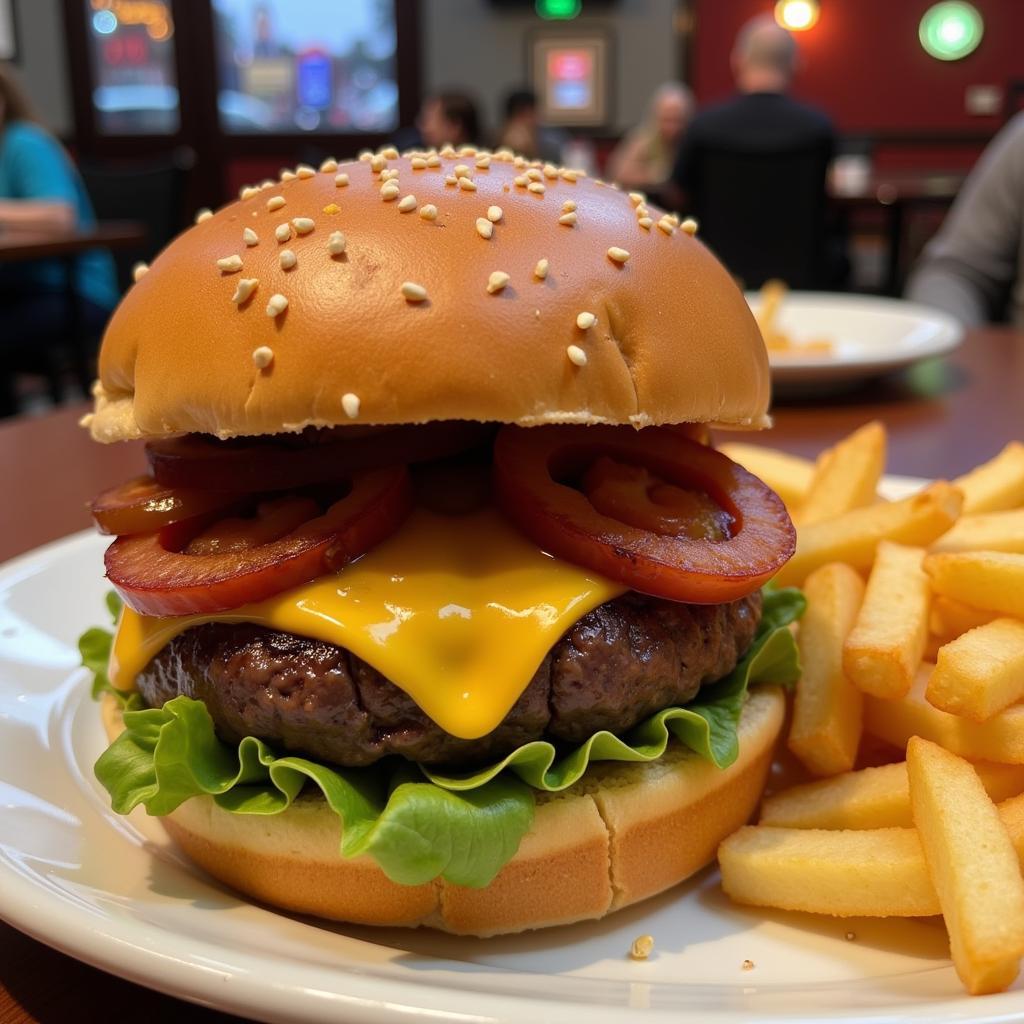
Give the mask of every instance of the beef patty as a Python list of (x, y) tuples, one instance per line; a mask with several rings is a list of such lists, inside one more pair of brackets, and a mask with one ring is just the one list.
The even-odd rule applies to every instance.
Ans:
[(659, 709), (691, 700), (702, 684), (719, 679), (730, 671), (752, 643), (762, 610), (760, 593), (723, 605), (687, 605), (631, 593), (603, 604), (580, 619), (549, 652), (519, 699), (496, 729), (481, 739), (465, 740), (448, 734), (422, 712), (407, 694), (346, 649), (320, 641), (249, 624), (207, 624), (190, 629), (173, 639), (141, 672), (137, 685), (148, 705), (158, 707), (180, 693), (205, 702), (221, 738), (233, 743), (247, 735), (259, 737), (278, 749), (345, 766), (364, 766), (390, 754), (431, 765), (469, 766), (497, 759), (523, 743), (542, 737), (577, 744), (601, 728), (620, 734)]

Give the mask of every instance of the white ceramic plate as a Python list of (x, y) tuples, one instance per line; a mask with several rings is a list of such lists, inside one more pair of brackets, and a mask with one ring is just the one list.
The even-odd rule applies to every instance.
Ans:
[[(946, 935), (940, 921), (838, 920), (733, 907), (721, 893), (713, 869), (666, 895), (600, 922), (487, 941), (459, 939), (430, 932), (333, 927), (248, 905), (195, 870), (170, 848), (158, 824), (138, 811), (126, 820), (113, 814), (90, 769), (105, 742), (74, 648), (80, 631), (103, 620), (102, 539), (83, 533), (31, 553), (0, 570), (0, 915), (29, 934), (93, 965), (168, 993), (266, 1021), (375, 1023), (420, 1020), (448, 1022), (535, 1022), (606, 1024), (647, 1020), (694, 1024), (843, 1020), (891, 1022), (1024, 1020), (1024, 988), (974, 1001), (964, 995), (948, 961)], [(625, 955), (633, 938), (647, 932), (656, 938), (656, 954), (647, 962), (631, 962)]]
[[(790, 292), (782, 302), (778, 316), (778, 326), (791, 335), (797, 347), (791, 352), (769, 352), (773, 383), (786, 390), (862, 380), (898, 369), (923, 359), (947, 354), (961, 343), (964, 329), (955, 318), (941, 311), (923, 305), (890, 298), (819, 292)], [(826, 352), (803, 351), (798, 347), (818, 339), (830, 341), (833, 347)], [(745, 295), (751, 308), (756, 311), (760, 303), (760, 292)]]

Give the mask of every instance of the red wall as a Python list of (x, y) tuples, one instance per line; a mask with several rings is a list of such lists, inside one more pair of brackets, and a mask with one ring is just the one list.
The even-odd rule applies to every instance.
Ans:
[[(820, 0), (821, 16), (815, 28), (797, 34), (803, 62), (795, 86), (795, 94), (826, 109), (844, 134), (995, 132), (1002, 118), (970, 116), (964, 109), (965, 87), (974, 84), (993, 84), (1004, 88), (1011, 78), (1024, 79), (1024, 0), (973, 0), (985, 21), (985, 34), (977, 51), (959, 62), (940, 62), (927, 55), (918, 41), (919, 19), (935, 0)], [(696, 16), (693, 82), (699, 101), (704, 103), (727, 96), (733, 89), (728, 59), (737, 30), (752, 16), (773, 10), (773, 0), (693, 0)]]

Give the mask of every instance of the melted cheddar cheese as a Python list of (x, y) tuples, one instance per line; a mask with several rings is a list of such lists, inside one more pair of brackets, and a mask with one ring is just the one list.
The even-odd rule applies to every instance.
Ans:
[(508, 525), (494, 509), (488, 508), (455, 518), (418, 508), (395, 535), (346, 568), (266, 600), (221, 613), (161, 618), (142, 616), (126, 608), (116, 634), (111, 661), (111, 681), (120, 689), (132, 689), (136, 675), (175, 636), (196, 625), (211, 622), (249, 622), (335, 644), (353, 652), (405, 691), (439, 727), (460, 738), (473, 739), (491, 732), (508, 713), (558, 639), (587, 612), (626, 591), (624, 587), (542, 552)]

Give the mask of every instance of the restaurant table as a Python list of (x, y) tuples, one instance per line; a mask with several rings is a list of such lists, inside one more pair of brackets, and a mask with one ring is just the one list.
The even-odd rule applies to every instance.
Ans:
[[(925, 362), (903, 373), (815, 403), (807, 401), (776, 406), (774, 430), (729, 437), (772, 445), (810, 457), (867, 420), (879, 418), (890, 431), (890, 472), (930, 477), (953, 477), (996, 453), (1008, 440), (1024, 437), (1024, 332), (996, 328), (970, 331), (963, 346), (946, 360)], [(0, 479), (15, 484), (0, 507), (0, 561), (89, 525), (85, 504), (94, 493), (139, 472), (145, 463), (139, 443), (104, 446), (93, 443), (76, 423), (86, 409), (85, 404), (0, 426)], [(71, 1019), (83, 1024), (120, 1019), (160, 1022), (186, 1019), (201, 1023), (234, 1019), (210, 1010), (187, 1007), (175, 999), (152, 992), (76, 962), (0, 923), (0, 1024), (57, 1024)]]

